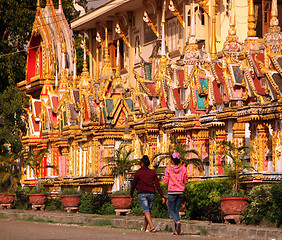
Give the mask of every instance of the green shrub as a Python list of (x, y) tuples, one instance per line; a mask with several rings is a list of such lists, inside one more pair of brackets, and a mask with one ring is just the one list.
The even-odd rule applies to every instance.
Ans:
[(45, 191), (45, 189), (41, 184), (39, 192), (36, 187), (37, 186), (33, 187), (32, 188), (29, 193), (30, 194), (47, 193)]
[(282, 181), (281, 181), (277, 183), (273, 185), (272, 184), (271, 193), (272, 193), (273, 203), (272, 214), (278, 228), (282, 226)]
[[(153, 203), (152, 214), (151, 212), (152, 217), (157, 218), (169, 218), (168, 210), (166, 204), (162, 204), (162, 200), (160, 195), (157, 191), (155, 195), (154, 205)], [(162, 190), (164, 195), (167, 195), (167, 185), (160, 183)]]
[(94, 214), (98, 213), (103, 204), (106, 203), (110, 202), (111, 204), (111, 197), (106, 194), (94, 194), (88, 193), (81, 196), (81, 203), (79, 208), (79, 212), (86, 213)]
[(272, 185), (268, 184), (263, 184), (265, 185), (261, 185), (253, 187), (249, 194), (249, 199), (250, 203), (248, 208), (244, 213), (244, 222), (247, 224), (259, 225), (261, 223), (266, 221), (271, 222), (273, 221), (272, 212), (273, 201), (271, 191)]
[(45, 210), (50, 211), (64, 211), (64, 206), (63, 208), (62, 202), (60, 197), (55, 197), (53, 198), (48, 198), (46, 203), (45, 206)]
[(134, 192), (134, 193), (132, 205), (131, 210), (129, 214), (135, 216), (142, 216), (143, 214), (142, 208), (138, 198), (137, 191), (136, 189)]
[(92, 204), (93, 199), (93, 195), (88, 193), (87, 194), (83, 194), (81, 197), (80, 205), (79, 208), (79, 212), (83, 213), (87, 213), (91, 214), (94, 213), (94, 208)]
[(111, 215), (115, 214), (115, 210), (111, 202), (107, 202), (105, 203), (100, 207), (102, 208), (99, 208), (97, 213), (103, 215)]
[(61, 191), (60, 195), (81, 195), (81, 192), (75, 189), (71, 188), (66, 188), (68, 189), (63, 189), (65, 190)]
[(223, 217), (220, 206), (220, 199), (226, 192), (230, 192), (231, 186), (227, 180), (210, 180), (190, 182), (186, 185), (184, 196), (184, 200), (186, 203), (186, 209), (184, 218), (194, 220), (205, 220), (213, 222), (223, 222)]
[(13, 202), (12, 208), (21, 209), (31, 209), (31, 202), (30, 204), (29, 199), (27, 193), (28, 195), (28, 190), (26, 188), (18, 187), (15, 191), (16, 196), (15, 199), (14, 204)]

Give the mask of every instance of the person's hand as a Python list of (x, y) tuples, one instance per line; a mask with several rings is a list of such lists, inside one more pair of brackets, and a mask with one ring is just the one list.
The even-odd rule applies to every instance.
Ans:
[(162, 198), (162, 204), (165, 204), (166, 201), (165, 198)]

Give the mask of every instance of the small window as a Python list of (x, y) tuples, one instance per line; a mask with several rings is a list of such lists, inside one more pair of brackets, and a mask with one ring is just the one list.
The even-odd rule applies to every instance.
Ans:
[(188, 14), (188, 20), (187, 18), (188, 26), (192, 25), (191, 24), (191, 10), (189, 10), (187, 16)]
[(202, 8), (198, 6), (195, 8), (195, 13), (198, 15), (200, 22), (202, 26), (205, 25), (204, 11), (203, 8)]

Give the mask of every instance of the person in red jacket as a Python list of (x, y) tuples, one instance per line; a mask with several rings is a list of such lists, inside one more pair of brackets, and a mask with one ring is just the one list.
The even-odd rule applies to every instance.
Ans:
[(154, 170), (149, 169), (150, 161), (147, 155), (144, 155), (141, 160), (141, 168), (135, 173), (134, 178), (131, 185), (131, 197), (133, 197), (133, 194), (136, 187), (137, 187), (138, 191), (137, 190), (139, 200), (144, 214), (145, 215), (144, 226), (142, 230), (145, 232), (149, 223), (150, 228), (148, 232), (153, 232), (157, 231), (153, 224), (151, 217), (151, 212), (153, 204), (155, 197), (155, 189), (156, 187), (158, 191), (161, 196), (163, 205), (165, 203), (165, 199), (161, 188), (160, 185), (157, 174)]
[(168, 185), (168, 211), (172, 219), (174, 220), (175, 224), (175, 230), (174, 234), (179, 235), (181, 231), (181, 226), (179, 214), (179, 210), (183, 196), (183, 195), (185, 188), (184, 184), (188, 184), (188, 180), (187, 169), (181, 164), (180, 163), (180, 155), (178, 152), (174, 152), (171, 157), (172, 163), (172, 165), (166, 168), (165, 171), (165, 175), (163, 179), (163, 183)]

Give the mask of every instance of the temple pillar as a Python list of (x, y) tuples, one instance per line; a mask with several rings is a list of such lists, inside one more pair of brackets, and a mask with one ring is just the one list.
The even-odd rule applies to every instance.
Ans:
[[(213, 149), (212, 155), (212, 159), (210, 159), (210, 169), (211, 175), (218, 174), (222, 174), (223, 172), (222, 167), (218, 167), (217, 165), (222, 163), (221, 155), (217, 155), (217, 153), (215, 152), (222, 150), (222, 147), (220, 150), (218, 146), (220, 146), (225, 139), (226, 141), (227, 133), (225, 129), (217, 129), (215, 133), (215, 139), (216, 145)], [(226, 157), (225, 155), (225, 158), (227, 161)]]
[(232, 129), (233, 131), (233, 141), (237, 147), (239, 147), (245, 145), (245, 123), (243, 122), (235, 122), (233, 125)]
[(91, 174), (99, 174), (102, 167), (101, 160), (101, 148), (100, 143), (98, 139), (94, 138), (92, 142), (91, 143), (91, 156), (90, 154), (91, 162)]
[(256, 135), (251, 142), (251, 147), (252, 145), (253, 150), (251, 153), (251, 166), (255, 168), (258, 171), (267, 171), (268, 169), (268, 163), (265, 156), (269, 148), (268, 145), (268, 140), (269, 132), (268, 123), (260, 123), (256, 125), (256, 131), (254, 128), (253, 131), (256, 132)]
[[(149, 143), (149, 147), (148, 151), (149, 150), (148, 154), (149, 160), (150, 158), (151, 162), (155, 154), (157, 154), (157, 142), (158, 134), (156, 133), (152, 134), (148, 134), (147, 136), (147, 139)], [(153, 163), (152, 161), (151, 163)]]
[[(199, 153), (202, 160), (202, 162), (204, 158), (208, 157), (209, 153), (209, 131), (207, 130), (200, 130), (199, 133)], [(198, 175), (196, 176), (200, 176), (204, 175), (204, 171), (199, 172), (198, 170)]]

